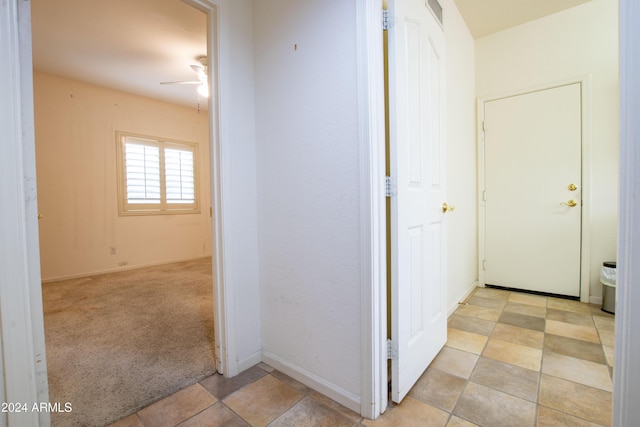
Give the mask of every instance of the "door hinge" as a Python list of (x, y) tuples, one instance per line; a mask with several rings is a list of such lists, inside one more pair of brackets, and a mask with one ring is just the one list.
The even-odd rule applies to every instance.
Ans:
[(397, 358), (397, 347), (393, 341), (389, 339), (387, 341), (387, 359), (390, 360), (396, 360)]
[(393, 178), (389, 176), (385, 176), (385, 196), (388, 197), (393, 197), (397, 195), (397, 187)]
[(487, 199), (487, 196), (486, 191), (485, 189), (482, 194), (483, 200), (484, 201), (488, 200)]
[(383, 30), (388, 30), (392, 27), (394, 23), (393, 20), (393, 16), (390, 10), (388, 9), (384, 9), (383, 11), (382, 18), (382, 22)]
[(484, 271), (485, 270), (487, 269), (487, 263), (486, 259), (482, 261), (482, 265)]
[(484, 120), (482, 123), (482, 130), (485, 131), (486, 131), (486, 123)]

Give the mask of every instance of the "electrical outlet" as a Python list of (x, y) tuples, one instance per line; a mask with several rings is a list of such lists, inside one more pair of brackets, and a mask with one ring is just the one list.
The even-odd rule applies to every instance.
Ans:
[(117, 254), (116, 247), (114, 246), (110, 246), (110, 255), (115, 255)]

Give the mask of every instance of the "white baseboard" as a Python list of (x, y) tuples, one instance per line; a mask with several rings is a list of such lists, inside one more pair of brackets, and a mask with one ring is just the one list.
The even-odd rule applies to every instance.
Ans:
[(593, 304), (601, 305), (602, 303), (602, 297), (589, 296), (589, 301), (592, 305)]
[(479, 282), (475, 281), (456, 299), (456, 303), (449, 307), (448, 312), (448, 317), (449, 317), (457, 310), (460, 305), (458, 304), (466, 300), (477, 287), (479, 287)]
[(211, 258), (211, 255), (188, 258), (144, 264), (123, 266), (124, 267), (116, 267), (108, 269), (91, 272), (81, 273), (69, 275), (47, 278), (42, 278), (42, 283), (50, 283), (65, 280), (89, 277), (106, 274), (143, 268), (151, 267), (196, 260), (207, 258)]
[(262, 351), (257, 351), (248, 357), (238, 361), (238, 372), (240, 373), (256, 365), (262, 361)]
[(262, 361), (267, 364), (300, 382), (350, 409), (357, 413), (361, 413), (361, 401), (360, 397), (353, 393), (347, 391), (336, 385), (331, 383), (304, 369), (294, 365), (278, 356), (268, 352), (262, 352)]

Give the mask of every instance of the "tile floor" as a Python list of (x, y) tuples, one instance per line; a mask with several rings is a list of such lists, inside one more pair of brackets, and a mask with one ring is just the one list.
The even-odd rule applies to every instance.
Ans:
[(601, 311), (600, 307), (567, 300), (485, 288), (479, 288), (449, 320), (449, 332), (447, 344), (400, 405), (394, 405), (376, 421), (367, 420), (266, 365), (260, 364), (231, 379), (215, 375), (170, 396), (116, 423), (110, 427), (265, 426), (482, 426), (489, 427), (512, 426), (610, 426), (614, 336), (614, 317)]

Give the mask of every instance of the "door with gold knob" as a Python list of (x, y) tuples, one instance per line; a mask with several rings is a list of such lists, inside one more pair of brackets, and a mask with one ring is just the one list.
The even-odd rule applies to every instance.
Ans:
[[(389, 3), (395, 23), (388, 31), (389, 64), (389, 127), (390, 171), (396, 182), (397, 194), (391, 198), (391, 252), (391, 344), (396, 355), (391, 361), (391, 398), (395, 403), (402, 400), (445, 344), (447, 337), (446, 243), (445, 216), (442, 203), (446, 201), (444, 163), (446, 145), (444, 136), (445, 110), (445, 39), (443, 30), (424, 0), (398, 0)], [(444, 209), (449, 212), (453, 208), (447, 205)]]
[(485, 172), (484, 211), (485, 216), (484, 263), (485, 283), (504, 287), (576, 297), (580, 296), (582, 187), (581, 182), (581, 83), (568, 85), (484, 102), (485, 127), (484, 136)]

